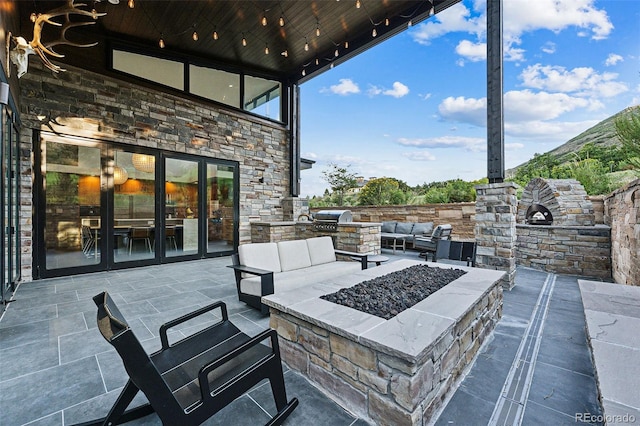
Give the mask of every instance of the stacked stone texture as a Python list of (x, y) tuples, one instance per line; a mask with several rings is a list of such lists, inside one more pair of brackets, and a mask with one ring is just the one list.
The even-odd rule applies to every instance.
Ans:
[(87, 135), (108, 142), (116, 142), (132, 146), (141, 146), (239, 162), (240, 196), (239, 243), (250, 242), (250, 220), (274, 221), (283, 220), (281, 200), (289, 195), (289, 133), (285, 125), (255, 118), (234, 110), (152, 89), (71, 67), (65, 72), (54, 76), (34, 60), (20, 81), (21, 125), (20, 139), (23, 152), (21, 156), (21, 192), (26, 195), (21, 206), (22, 260), (22, 279), (30, 282), (32, 275), (32, 203), (31, 158), (33, 130), (41, 130), (42, 123), (36, 117), (44, 112), (66, 125), (60, 129), (66, 134)]
[(549, 209), (553, 217), (553, 224), (560, 226), (592, 226), (596, 224), (593, 204), (582, 185), (575, 179), (549, 179), (537, 178), (530, 181), (524, 189), (518, 208), (517, 217), (517, 223), (525, 223), (527, 208), (534, 204), (540, 204)]
[(476, 193), (475, 238), (477, 243), (476, 266), (489, 269), (502, 270), (508, 272), (503, 279), (502, 284), (505, 289), (511, 289), (515, 284), (516, 252), (516, 212), (517, 206), (516, 187), (514, 183), (507, 182), (476, 186)]
[[(467, 240), (474, 238), (474, 228), (475, 202), (465, 203), (431, 204), (415, 205), (395, 205), (373, 206), (357, 206), (335, 207), (335, 209), (346, 209), (351, 210), (354, 222), (376, 222), (380, 223), (384, 221), (411, 222), (432, 222), (436, 225), (441, 224), (451, 224), (453, 229), (452, 239)], [(323, 210), (328, 208), (311, 208), (312, 213)]]
[(577, 275), (605, 279), (611, 279), (611, 228), (605, 225), (589, 226), (544, 226), (522, 225), (518, 224), (517, 229), (517, 242), (518, 264), (529, 267), (555, 273)]
[(270, 327), (278, 331), (281, 355), (289, 367), (300, 372), (316, 383), (344, 407), (375, 424), (388, 425), (426, 425), (454, 389), (466, 367), (470, 366), (484, 340), (489, 336), (501, 316), (502, 308), (502, 286), (496, 285), (486, 294), (453, 326), (416, 359), (409, 360), (392, 353), (383, 352), (374, 345), (356, 341), (282, 312), (272, 309), (270, 313)]
[(340, 250), (344, 250), (357, 253), (380, 253), (380, 223), (346, 223), (338, 224), (338, 232), (316, 231), (311, 222), (255, 222), (251, 224), (251, 237), (253, 243), (266, 242), (274, 242), (310, 238), (322, 236), (331, 236), (334, 241), (334, 247)]
[(640, 286), (640, 180), (634, 181), (605, 197), (606, 222), (611, 226), (611, 259), (613, 266), (613, 279), (618, 283), (622, 284)]

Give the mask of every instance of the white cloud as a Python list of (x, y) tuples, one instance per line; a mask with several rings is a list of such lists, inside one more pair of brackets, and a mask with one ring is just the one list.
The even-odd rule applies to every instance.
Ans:
[(372, 86), (367, 90), (368, 95), (372, 97), (379, 95), (391, 96), (396, 98), (400, 98), (406, 96), (409, 92), (409, 88), (401, 82), (394, 82), (391, 89), (384, 89), (377, 86)]
[(508, 151), (513, 151), (517, 150), (522, 149), (526, 146), (525, 145), (521, 143), (505, 143), (505, 150)]
[(442, 101), (438, 108), (440, 116), (445, 120), (458, 121), (469, 123), (479, 126), (486, 126), (486, 114), (487, 102), (486, 98), (477, 99), (473, 98), (457, 97), (448, 97)]
[[(522, 43), (521, 36), (526, 33), (542, 30), (548, 30), (556, 33), (574, 27), (578, 36), (590, 36), (595, 40), (607, 38), (613, 29), (613, 25), (604, 9), (596, 9), (595, 0), (542, 0), (524, 1), (504, 1), (503, 6), (503, 33), (505, 61), (521, 61), (525, 59), (525, 50), (519, 47)], [(438, 14), (427, 22), (416, 26), (411, 35), (416, 42), (422, 44), (430, 44), (433, 40), (452, 32), (461, 32), (476, 35), (477, 42), (466, 41), (459, 43), (455, 51), (469, 60), (479, 60), (478, 55), (468, 56), (472, 46), (480, 46), (486, 38), (486, 0), (474, 0), (474, 13), (461, 2)], [(547, 46), (542, 49), (547, 53), (555, 52), (555, 46)]]
[(505, 93), (504, 100), (505, 120), (515, 122), (538, 120), (549, 120), (554, 119), (565, 113), (572, 111), (578, 108), (584, 108), (590, 105), (589, 101), (583, 98), (577, 97), (573, 97), (564, 93), (533, 92), (529, 90), (521, 91), (509, 91)]
[(459, 55), (464, 57), (473, 62), (481, 61), (486, 60), (487, 47), (486, 43), (474, 43), (468, 40), (462, 40), (456, 47), (455, 51)]
[(555, 53), (556, 51), (556, 44), (552, 42), (546, 42), (541, 48), (541, 49), (544, 53), (551, 54)]
[(441, 136), (443, 137), (427, 138), (398, 138), (397, 143), (401, 145), (406, 146), (425, 148), (462, 148), (468, 151), (482, 151), (486, 149), (486, 139), (460, 136)]
[(343, 96), (347, 96), (347, 95), (360, 93), (360, 89), (358, 85), (350, 79), (340, 79), (338, 84), (330, 86), (329, 89), (324, 88), (320, 91), (324, 93), (329, 92)]
[(419, 94), (418, 96), (423, 100), (427, 100), (431, 98), (432, 96), (432, 94), (431, 93), (427, 93), (425, 94)]
[(435, 161), (436, 157), (432, 154), (427, 151), (414, 151), (416, 152), (407, 153), (403, 153), (402, 155), (412, 161)]
[(624, 61), (624, 58), (620, 55), (612, 53), (610, 53), (607, 58), (605, 62), (606, 67), (607, 66), (613, 66), (620, 62)]
[(579, 67), (569, 70), (560, 66), (544, 66), (540, 64), (535, 64), (524, 69), (519, 77), (523, 82), (524, 86), (537, 89), (554, 91), (568, 93), (573, 93), (580, 96), (597, 98), (604, 97), (612, 97), (630, 90), (626, 84), (616, 81), (618, 74), (609, 72), (599, 73), (591, 67)]
[(391, 96), (396, 98), (400, 98), (407, 95), (409, 92), (409, 88), (405, 85), (403, 83), (399, 82), (395, 81), (392, 86), (394, 88), (383, 91), (383, 95)]

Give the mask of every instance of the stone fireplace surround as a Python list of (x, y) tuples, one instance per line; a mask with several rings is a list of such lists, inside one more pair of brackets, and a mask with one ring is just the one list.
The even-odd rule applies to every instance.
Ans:
[[(302, 373), (348, 410), (376, 424), (413, 425), (426, 424), (454, 388), (461, 375), (474, 359), (480, 347), (501, 317), (502, 303), (502, 288), (500, 281), (505, 273), (501, 271), (454, 266), (469, 272), (412, 307), (387, 320), (318, 298), (344, 287), (350, 287), (360, 282), (423, 262), (404, 259), (353, 274), (293, 290), (264, 297), (263, 302), (270, 307), (270, 326), (278, 332), (282, 357), (289, 367)], [(449, 265), (429, 263), (430, 267), (453, 267)]]

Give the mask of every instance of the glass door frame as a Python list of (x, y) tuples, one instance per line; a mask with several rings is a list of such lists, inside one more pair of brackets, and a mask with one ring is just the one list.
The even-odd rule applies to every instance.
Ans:
[[(239, 162), (189, 154), (172, 152), (93, 139), (60, 134), (59, 137), (94, 142), (100, 147), (100, 164), (101, 170), (100, 189), (100, 234), (109, 236), (114, 235), (114, 186), (112, 172), (114, 164), (114, 154), (116, 150), (155, 156), (155, 228), (159, 231), (153, 241), (154, 256), (149, 258), (115, 262), (114, 247), (114, 238), (100, 238), (99, 247), (101, 252), (100, 261), (94, 264), (52, 269), (46, 269), (47, 251), (45, 240), (46, 203), (44, 183), (45, 177), (42, 172), (42, 133), (50, 133), (45, 131), (33, 130), (33, 137), (35, 177), (33, 188), (33, 225), (34, 229), (33, 242), (34, 246), (33, 259), (33, 279), (37, 279), (73, 275), (85, 273), (129, 268), (157, 264), (226, 256), (233, 254), (237, 250), (239, 235), (239, 191), (240, 187), (239, 176)], [(165, 185), (166, 177), (165, 162), (167, 158), (192, 161), (198, 164), (198, 211), (207, 212), (207, 165), (211, 164), (233, 168), (233, 243), (229, 250), (208, 253), (207, 215), (199, 215), (198, 228), (198, 253), (167, 257), (165, 252), (166, 246), (165, 230), (166, 205), (165, 207), (166, 191)]]

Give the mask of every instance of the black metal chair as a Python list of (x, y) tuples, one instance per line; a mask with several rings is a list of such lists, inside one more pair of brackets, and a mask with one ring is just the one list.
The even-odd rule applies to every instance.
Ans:
[(420, 250), (419, 256), (424, 257), (426, 260), (431, 253), (435, 261), (435, 257), (438, 241), (443, 240), (449, 240), (452, 232), (452, 226), (449, 224), (443, 224), (437, 226), (433, 231), (431, 237), (420, 237), (416, 236), (414, 239), (414, 248)]
[[(217, 302), (164, 324), (160, 328), (161, 350), (151, 355), (147, 354), (109, 295), (104, 292), (94, 297), (94, 301), (98, 307), (97, 322), (100, 331), (107, 341), (115, 347), (130, 378), (107, 417), (82, 425), (98, 424), (109, 425), (123, 423), (156, 412), (164, 425), (199, 425), (264, 379), (269, 380), (278, 413), (266, 424), (271, 425), (280, 425), (298, 405), (297, 397), (287, 401), (284, 379), (276, 330), (267, 330), (252, 338), (243, 333), (229, 321), (226, 306), (223, 302)], [(221, 310), (222, 320), (173, 344), (168, 341), (167, 331), (171, 328), (215, 309)], [(124, 412), (139, 391), (143, 391), (150, 403)], [(271, 347), (267, 346), (263, 341), (270, 343)]]
[(476, 261), (476, 255), (477, 243), (474, 241), (464, 241), (438, 240), (436, 251), (433, 257), (433, 261), (437, 262), (438, 259), (446, 259), (466, 262), (466, 266), (470, 266), (475, 267)]

